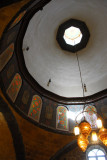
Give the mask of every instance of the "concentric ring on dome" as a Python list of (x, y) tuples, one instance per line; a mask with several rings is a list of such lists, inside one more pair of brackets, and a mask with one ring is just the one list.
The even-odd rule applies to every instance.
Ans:
[[(60, 25), (58, 29), (56, 39), (58, 42), (61, 48), (64, 50), (75, 53), (76, 52), (86, 47), (87, 44), (89, 39), (90, 35), (89, 31), (86, 25), (83, 21), (72, 19), (69, 20)], [(67, 30), (71, 28), (72, 27), (78, 29), (78, 32), (79, 30), (81, 35), (82, 35), (80, 38), (79, 42), (77, 43), (73, 42), (76, 44), (68, 44), (64, 37), (65, 34)]]

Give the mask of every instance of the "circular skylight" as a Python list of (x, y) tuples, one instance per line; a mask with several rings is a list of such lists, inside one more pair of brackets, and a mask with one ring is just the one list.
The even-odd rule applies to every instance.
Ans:
[(85, 23), (82, 21), (74, 19), (71, 19), (61, 24), (60, 25), (57, 32), (56, 39), (59, 44), (59, 45), (61, 48), (62, 49), (70, 52), (75, 53), (80, 50), (86, 47), (87, 44), (89, 39), (90, 35), (89, 31)]
[(70, 28), (69, 26), (69, 28), (65, 30), (63, 37), (66, 43), (73, 46), (81, 42), (82, 36), (82, 34), (79, 28), (71, 26)]

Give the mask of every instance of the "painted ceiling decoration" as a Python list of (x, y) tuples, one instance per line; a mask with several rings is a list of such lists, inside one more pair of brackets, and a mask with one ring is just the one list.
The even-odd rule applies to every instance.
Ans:
[[(67, 51), (73, 52), (74, 53), (82, 49), (87, 45), (90, 35), (89, 31), (85, 23), (81, 21), (75, 19), (71, 19), (67, 21), (60, 25), (58, 29), (56, 38), (61, 48)], [(73, 34), (74, 33), (76, 34)]]
[(15, 100), (17, 97), (22, 84), (22, 80), (20, 75), (17, 73), (16, 73), (11, 83), (6, 92), (7, 92), (7, 94), (14, 103), (15, 101)]
[[(43, 0), (39, 0), (37, 1), (33, 1), (23, 7), (11, 21), (6, 28), (3, 35), (1, 39), (0, 54), (0, 84), (3, 92), (6, 97), (10, 103), (16, 110), (20, 114), (31, 122), (41, 127), (50, 131), (57, 132), (65, 134), (69, 134), (73, 133), (73, 129), (75, 125), (75, 119), (78, 114), (83, 110), (83, 103), (88, 103), (90, 107), (85, 108), (90, 111), (94, 106), (97, 111), (104, 119), (104, 124), (106, 127), (106, 122), (107, 116), (105, 113), (105, 107), (107, 104), (107, 99), (106, 78), (107, 74), (106, 69), (107, 65), (105, 63), (106, 56), (105, 54), (106, 49), (101, 51), (102, 47), (98, 47), (99, 42), (101, 39), (101, 34), (104, 36), (101, 32), (99, 32), (100, 40), (93, 36), (95, 29), (93, 30), (93, 26), (88, 20), (90, 21), (88, 15), (85, 15), (84, 19), (82, 19), (82, 14), (84, 15), (83, 10), (80, 15), (80, 8), (76, 16), (77, 10), (76, 8), (75, 12), (71, 6), (69, 9), (69, 5), (73, 6), (74, 5), (82, 7), (83, 4), (76, 0), (75, 2), (71, 0), (60, 0), (55, 1)], [(77, 67), (75, 54), (70, 53), (61, 49), (58, 44), (56, 40), (56, 36), (59, 25), (62, 24), (70, 19), (74, 19), (74, 18), (79, 20), (83, 23), (87, 25), (91, 34), (90, 39), (85, 48), (79, 51), (80, 52), (79, 56), (83, 74), (87, 72), (86, 77), (83, 76), (84, 81), (86, 81), (87, 89), (88, 90), (84, 98), (82, 96), (82, 92), (78, 68)], [(76, 36), (74, 35), (70, 36), (74, 38), (79, 36), (78, 35), (82, 33), (82, 37), (80, 43), (75, 45), (79, 45), (83, 40), (84, 34), (81, 29), (76, 32)], [(62, 3), (68, 10), (66, 8), (66, 14), (62, 15)], [(90, 116), (89, 115), (88, 120), (92, 122), (97, 117)], [(93, 43), (93, 38), (98, 39), (97, 44), (96, 42), (95, 47)], [(58, 18), (53, 16), (59, 11)], [(51, 82), (48, 87), (47, 84), (50, 78)], [(84, 0), (84, 5), (87, 6), (87, 2)], [(98, 2), (95, 0), (95, 7)], [(98, 21), (93, 25), (95, 27)], [(105, 45), (105, 41), (103, 45), (103, 49)], [(93, 11), (93, 6), (90, 10)], [(73, 12), (70, 12), (71, 7)], [(97, 27), (95, 32), (98, 32)], [(99, 2), (101, 7), (102, 3)], [(67, 33), (64, 32), (66, 36)], [(74, 27), (81, 28), (76, 26)]]
[(30, 108), (28, 115), (29, 116), (34, 119), (34, 120), (39, 121), (42, 104), (42, 101), (40, 97), (38, 95), (34, 95), (36, 96), (33, 96)]

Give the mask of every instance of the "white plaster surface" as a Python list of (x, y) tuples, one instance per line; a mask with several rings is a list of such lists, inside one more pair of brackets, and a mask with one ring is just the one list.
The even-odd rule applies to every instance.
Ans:
[[(89, 29), (90, 33), (90, 38), (86, 48), (78, 52), (80, 64), (83, 80), (87, 87), (87, 91), (85, 94), (86, 96), (94, 94), (107, 88), (107, 0), (53, 0), (43, 8), (43, 10), (36, 13), (30, 21), (23, 41), (23, 48), (30, 47), (29, 51), (24, 51), (24, 57), (26, 66), (29, 72), (40, 85), (46, 89), (61, 96), (68, 97), (82, 97), (82, 91), (80, 78), (79, 71), (75, 54), (62, 50), (59, 46), (56, 40), (56, 36), (57, 30), (60, 24), (72, 18), (84, 21)], [(51, 77), (51, 82), (49, 87), (47, 87), (47, 82)]]

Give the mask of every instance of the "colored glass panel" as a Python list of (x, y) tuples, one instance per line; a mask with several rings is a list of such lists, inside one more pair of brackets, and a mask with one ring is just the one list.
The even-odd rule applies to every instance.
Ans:
[(10, 27), (11, 28), (17, 24), (23, 17), (26, 12), (27, 11), (22, 11), (24, 12), (20, 13), (20, 15), (15, 19)]
[(0, 71), (3, 69), (8, 62), (12, 56), (14, 51), (14, 44), (12, 44), (14, 43), (10, 44), (6, 50), (0, 55)]
[(30, 108), (28, 115), (30, 117), (36, 121), (39, 121), (41, 111), (42, 105), (42, 99), (37, 95), (35, 95), (35, 97), (34, 95), (31, 103)]
[(22, 80), (20, 75), (17, 73), (14, 77), (10, 85), (7, 90), (7, 93), (9, 97), (12, 101), (13, 102), (15, 102), (16, 99), (22, 84)]
[(94, 106), (90, 105), (88, 106), (86, 106), (85, 111), (86, 111), (85, 114), (86, 119), (90, 124), (92, 128), (97, 128), (96, 119), (97, 121), (97, 115), (94, 113), (97, 112), (96, 108)]
[[(78, 123), (80, 123), (83, 116), (84, 115), (78, 113), (81, 113), (83, 110), (83, 105), (70, 105), (72, 106), (67, 106), (69, 107), (68, 118), (74, 121), (75, 123), (75, 119), (77, 120)], [(78, 117), (77, 116), (78, 114), (79, 116)], [(76, 117), (78, 118), (76, 119), (76, 118)]]
[(68, 130), (68, 125), (67, 112), (67, 108), (63, 106), (59, 106), (57, 109), (57, 126), (55, 127), (59, 128), (57, 129)]

